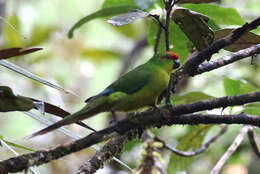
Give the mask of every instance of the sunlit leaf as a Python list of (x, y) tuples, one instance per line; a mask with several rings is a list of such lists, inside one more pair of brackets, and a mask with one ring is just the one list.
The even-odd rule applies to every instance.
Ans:
[[(201, 146), (205, 137), (210, 129), (213, 125), (201, 125), (197, 126), (189, 126), (189, 129), (186, 134), (181, 137), (178, 141), (179, 142), (177, 148), (177, 149), (185, 151), (194, 150), (195, 150)], [(190, 166), (190, 164), (194, 161), (194, 157), (183, 157), (172, 153), (170, 159), (167, 170), (168, 172), (168, 174), (174, 174), (178, 171), (180, 171), (187, 170)]]
[(74, 30), (80, 27), (84, 24), (92, 20), (97, 18), (106, 17), (114, 15), (116, 15), (129, 12), (130, 11), (137, 8), (137, 6), (128, 6), (121, 5), (123, 6), (117, 6), (104, 8), (96, 12), (86, 16), (78, 21), (77, 23), (73, 25), (73, 27), (69, 30), (68, 35), (69, 38), (72, 38)]
[(223, 81), (224, 88), (225, 90), (225, 94), (229, 96), (241, 94), (245, 94), (251, 92), (259, 90), (257, 87), (255, 87), (252, 85), (248, 83), (244, 82), (240, 80), (235, 80), (228, 78), (224, 78)]
[(90, 58), (94, 61), (100, 61), (109, 59), (114, 58), (112, 59), (117, 58), (118, 58), (122, 56), (119, 52), (117, 52), (110, 50), (93, 49), (84, 49), (81, 56)]
[(218, 24), (235, 25), (242, 25), (245, 23), (244, 19), (242, 19), (238, 12), (233, 8), (225, 8), (217, 5), (209, 4), (184, 4), (183, 7), (187, 8), (192, 10), (203, 14), (206, 15), (212, 19)]
[(120, 26), (128, 24), (133, 22), (138, 19), (144, 18), (150, 15), (149, 14), (149, 13), (139, 10), (132, 10), (132, 11), (118, 16), (112, 17), (112, 18), (108, 20), (108, 24), (109, 23), (115, 26)]
[(7, 20), (8, 23), (4, 22), (3, 28), (3, 32), (1, 34), (3, 35), (3, 39), (4, 47), (19, 47), (24, 46), (24, 39), (20, 32), (21, 29), (20, 24), (21, 26), (19, 19), (17, 15), (13, 15), (15, 16), (10, 16)]
[(57, 28), (55, 27), (49, 27), (41, 26), (36, 24), (36, 25), (33, 26), (33, 29), (30, 40), (30, 41), (26, 44), (30, 46), (37, 45), (38, 45), (44, 42), (44, 41), (48, 41), (50, 38), (51, 33)]
[(254, 103), (248, 104), (242, 107), (245, 108), (241, 111), (244, 112), (247, 114), (251, 115), (255, 115), (260, 116), (260, 102), (256, 102)]
[[(230, 45), (224, 48), (226, 50), (233, 52), (239, 51), (239, 50), (247, 48), (260, 43), (260, 35), (254, 34), (256, 33), (248, 32), (246, 33), (240, 37), (240, 38)], [(215, 34), (215, 40), (221, 39), (222, 38), (230, 34), (234, 29), (223, 29), (215, 31), (214, 30)]]
[(213, 42), (214, 38), (214, 33), (209, 27), (207, 23), (210, 19), (208, 17), (196, 12), (190, 10), (185, 8), (178, 8), (174, 10), (172, 17), (172, 18), (179, 26), (186, 35), (197, 49), (199, 51), (200, 51), (205, 48)]
[(171, 102), (175, 105), (182, 104), (186, 104), (202, 100), (204, 100), (209, 99), (214, 97), (212, 96), (211, 96), (202, 92), (192, 92), (182, 95), (172, 95), (171, 100)]
[[(0, 136), (0, 139), (6, 143), (7, 145), (21, 149), (33, 152), (34, 150), (30, 148), (17, 144), (9, 141), (4, 140), (3, 136)], [(0, 144), (1, 146), (1, 141)]]
[(136, 6), (136, 4), (134, 0), (104, 0), (103, 5), (102, 3), (102, 8), (105, 8), (119, 6)]
[(6, 59), (12, 57), (24, 55), (32, 53), (43, 49), (41, 48), (31, 48), (25, 49), (23, 50), (22, 48), (16, 47), (18, 48), (9, 48), (1, 50), (0, 51), (0, 59)]

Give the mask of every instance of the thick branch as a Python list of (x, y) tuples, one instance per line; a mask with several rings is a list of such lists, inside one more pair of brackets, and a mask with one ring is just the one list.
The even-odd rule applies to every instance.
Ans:
[(253, 46), (239, 51), (227, 56), (222, 57), (214, 61), (211, 61), (206, 63), (200, 64), (198, 68), (194, 74), (199, 74), (213, 70), (221, 67), (227, 65), (244, 58), (255, 55), (260, 53), (260, 44), (258, 44)]
[[(117, 132), (123, 135), (130, 130), (137, 129), (141, 132), (142, 130), (152, 126), (157, 127), (175, 124), (207, 124), (219, 123), (234, 124), (248, 124), (260, 127), (260, 117), (249, 117), (244, 114), (234, 115), (203, 115), (199, 114), (193, 115), (182, 115), (184, 114), (188, 114), (200, 111), (229, 106), (241, 105), (253, 102), (260, 101), (260, 92), (256, 92), (243, 95), (226, 97), (212, 99), (174, 107), (170, 109), (168, 106), (159, 107), (158, 109), (145, 111), (137, 114), (119, 122), (115, 125), (89, 135), (79, 140), (50, 149), (46, 150), (42, 150), (12, 158), (0, 162), (0, 173), (3, 174), (10, 172), (16, 172), (21, 171), (31, 166), (40, 165), (64, 156), (91, 146), (92, 145), (107, 140), (115, 135)], [(129, 140), (134, 138), (139, 134), (129, 136)]]
[[(129, 134), (125, 134), (125, 135), (117, 137), (112, 138), (109, 142), (104, 145), (101, 150), (97, 151), (93, 157), (84, 164), (81, 166), (77, 172), (77, 174), (92, 174), (94, 173), (100, 168), (104, 165), (104, 163), (110, 160), (114, 157), (120, 155), (120, 154), (123, 149), (123, 144), (128, 140)], [(137, 132), (132, 131), (133, 135), (137, 133)]]

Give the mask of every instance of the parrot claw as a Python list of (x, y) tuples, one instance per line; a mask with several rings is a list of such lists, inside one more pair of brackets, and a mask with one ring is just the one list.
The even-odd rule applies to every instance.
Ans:
[(171, 103), (166, 103), (166, 107), (171, 111), (173, 106)]
[(109, 122), (109, 125), (113, 126), (113, 125), (117, 124), (118, 120), (117, 122), (117, 117), (115, 113), (116, 112), (111, 110), (112, 118)]

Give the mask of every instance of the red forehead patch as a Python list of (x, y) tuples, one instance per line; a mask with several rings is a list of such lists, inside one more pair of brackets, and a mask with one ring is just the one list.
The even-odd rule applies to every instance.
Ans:
[(179, 56), (173, 52), (171, 51), (167, 51), (168, 54), (172, 55), (173, 59), (177, 60), (178, 58), (179, 60)]

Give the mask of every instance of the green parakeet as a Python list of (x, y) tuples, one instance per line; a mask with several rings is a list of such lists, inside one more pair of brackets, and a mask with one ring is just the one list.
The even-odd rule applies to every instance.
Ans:
[(147, 62), (137, 67), (131, 71), (122, 76), (116, 81), (110, 85), (106, 88), (100, 93), (87, 99), (85, 102), (87, 103), (86, 106), (79, 111), (66, 117), (63, 119), (31, 135), (31, 137), (44, 134), (68, 124), (74, 123), (88, 118), (102, 112), (111, 111), (112, 113), (118, 111), (131, 111), (150, 106), (155, 107), (158, 98), (161, 93), (167, 88), (169, 81), (171, 72), (173, 68), (177, 68), (180, 64), (178, 56), (174, 52), (169, 51), (164, 55), (158, 54), (154, 56)]

